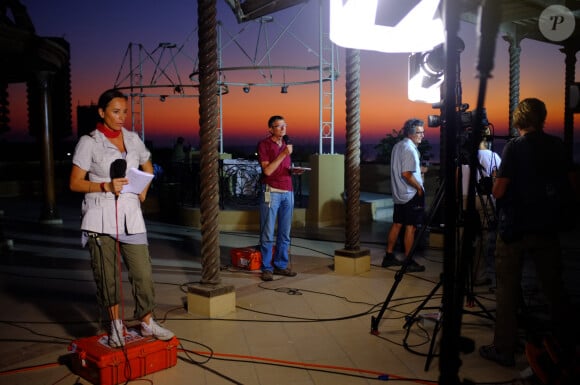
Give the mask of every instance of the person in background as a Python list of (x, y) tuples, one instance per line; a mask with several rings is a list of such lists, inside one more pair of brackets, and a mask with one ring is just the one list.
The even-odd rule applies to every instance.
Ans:
[(114, 162), (124, 160), (125, 169), (140, 167), (144, 172), (153, 174), (153, 167), (150, 159), (151, 155), (137, 134), (123, 128), (128, 111), (127, 96), (116, 90), (107, 90), (98, 98), (98, 112), (100, 120), (95, 130), (79, 139), (73, 155), (69, 186), (72, 191), (84, 193), (81, 227), (83, 247), (88, 244), (99, 304), (107, 309), (111, 323), (108, 344), (112, 347), (116, 348), (125, 346), (125, 328), (120, 307), (121, 296), (120, 285), (121, 275), (119, 259), (121, 255), (127, 268), (135, 305), (134, 317), (140, 321), (140, 331), (143, 336), (152, 336), (161, 340), (168, 340), (175, 336), (172, 332), (156, 323), (152, 316), (155, 305), (154, 300), (154, 286), (145, 224), (141, 208), (141, 204), (147, 196), (148, 186), (139, 195), (131, 193), (121, 193), (122, 187), (128, 183), (128, 179), (124, 177), (124, 170), (115, 170)]
[[(484, 183), (486, 180), (490, 182), (494, 179), (501, 164), (501, 157), (495, 152), (491, 150), (492, 144), (492, 133), (489, 125), (483, 127), (482, 135), (482, 139), (479, 145), (477, 154), (478, 166), (475, 177), (476, 179), (476, 186), (475, 207), (479, 215), (480, 231), (476, 240), (471, 273), (471, 283), (475, 286), (490, 285), (495, 284), (495, 277), (493, 265), (493, 256), (495, 249), (495, 239), (496, 235), (495, 228), (497, 222), (495, 210), (495, 199), (492, 194), (490, 183)], [(469, 164), (462, 164), (462, 185), (464, 208), (466, 208), (470, 169)], [(465, 159), (469, 155), (465, 154)]]
[[(294, 197), (292, 179), (292, 167), (291, 156), (293, 149), (293, 145), (289, 143), (286, 134), (287, 124), (282, 116), (274, 115), (269, 118), (268, 125), (270, 135), (259, 142), (257, 147), (258, 159), (262, 170), (261, 183), (260, 212), (260, 249), (262, 258), (261, 277), (262, 281), (273, 281), (273, 274), (292, 277), (297, 275), (289, 266), (290, 235), (294, 205)], [(277, 233), (275, 237), (275, 229), (277, 225)]]
[[(561, 245), (558, 232), (563, 218), (555, 208), (560, 199), (555, 194), (559, 189), (555, 186), (567, 184), (568, 174), (572, 169), (572, 162), (566, 155), (562, 141), (558, 138), (544, 132), (547, 111), (544, 102), (535, 98), (521, 100), (513, 113), (513, 125), (519, 130), (519, 136), (507, 142), (502, 154), (502, 159), (492, 191), (497, 201), (499, 220), (495, 259), (497, 284), (496, 297), (496, 318), (493, 343), (480, 347), (479, 352), (482, 357), (504, 366), (514, 366), (518, 336), (517, 313), (521, 300), (521, 284), (524, 254), (534, 262), (537, 277), (551, 311), (551, 329), (554, 337), (566, 353), (561, 357), (573, 357), (577, 314), (570, 305), (562, 277)], [(509, 226), (503, 224), (509, 218)]]
[(182, 183), (186, 174), (187, 162), (186, 150), (185, 141), (183, 137), (179, 136), (176, 141), (173, 147), (171, 157), (171, 181), (173, 182)]
[(417, 227), (423, 223), (425, 211), (425, 193), (423, 185), (423, 176), (418, 147), (424, 137), (424, 124), (422, 120), (413, 118), (406, 121), (402, 129), (403, 139), (396, 143), (391, 154), (391, 188), (394, 205), (393, 222), (388, 233), (387, 240), (386, 252), (382, 262), (382, 267), (399, 266), (403, 263), (396, 258), (393, 253), (400, 232), (404, 227), (404, 250), (406, 259), (412, 258), (406, 261), (408, 272), (421, 272), (425, 270), (424, 266), (417, 263), (409, 254), (413, 244)]
[(185, 163), (186, 159), (186, 153), (184, 141), (186, 140), (183, 137), (179, 136), (176, 141), (176, 142), (173, 147), (172, 155), (171, 160), (174, 163)]

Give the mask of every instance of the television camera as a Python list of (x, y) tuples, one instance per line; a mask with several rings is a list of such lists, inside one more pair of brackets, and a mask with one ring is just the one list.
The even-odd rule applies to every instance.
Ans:
[[(477, 110), (469, 111), (469, 104), (464, 103), (459, 106), (456, 117), (462, 130), (469, 134), (476, 123), (477, 115)], [(428, 127), (438, 127), (445, 123), (444, 122), (440, 115), (428, 115), (427, 124), (428, 122)], [(485, 127), (489, 125), (489, 122), (487, 116), (486, 109), (483, 107), (481, 117), (481, 126)]]

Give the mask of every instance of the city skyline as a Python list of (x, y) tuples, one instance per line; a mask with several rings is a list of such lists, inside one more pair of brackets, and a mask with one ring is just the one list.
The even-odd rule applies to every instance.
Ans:
[[(79, 4), (71, 0), (58, 0), (59, 6), (37, 1), (23, 1), (39, 35), (63, 37), (71, 43), (73, 130), (76, 138), (76, 106), (94, 103), (102, 91), (114, 85), (129, 44), (140, 43), (151, 52), (162, 42), (182, 43), (190, 56), (195, 56), (197, 49), (195, 29), (197, 2), (181, 0), (162, 5), (152, 1), (141, 2), (138, 6), (105, 1), (98, 4)], [(266, 120), (273, 114), (284, 115), (289, 124), (289, 135), (299, 141), (318, 141), (318, 84), (289, 87), (287, 94), (281, 94), (278, 87), (252, 87), (250, 93), (244, 93), (241, 86), (231, 87), (223, 99), (223, 127), (224, 143), (255, 142), (267, 134)], [(407, 64), (409, 53), (390, 54), (361, 50), (361, 142), (376, 143), (394, 129), (399, 129), (408, 117), (417, 117), (426, 121), (427, 115), (439, 113), (429, 105), (407, 101)], [(521, 97), (538, 97), (546, 101), (548, 108), (548, 131), (561, 130), (563, 124), (564, 72), (564, 55), (557, 46), (524, 39), (521, 44)], [(170, 146), (177, 136), (183, 136), (195, 146), (198, 142), (198, 103), (196, 98), (170, 98), (163, 103), (157, 98), (145, 98), (145, 137), (160, 146)], [(488, 83), (486, 106), (489, 119), (495, 126), (497, 135), (506, 135), (509, 109), (508, 44), (498, 35), (494, 69)], [(285, 65), (316, 65), (317, 60), (309, 50), (317, 45), (318, 2), (311, 0), (299, 16), (297, 33), (304, 44), (294, 47), (289, 40), (279, 44), (280, 52), (275, 58)], [(476, 102), (477, 82), (475, 71), (477, 44), (475, 25), (462, 23), (460, 33), (466, 47), (461, 54), (461, 71), (462, 101), (474, 107)], [(25, 88), (23, 84), (9, 86), (12, 131), (3, 137), (27, 139), (26, 128)], [(344, 49), (339, 48), (339, 76), (335, 85), (335, 142), (344, 142), (345, 118), (345, 78)], [(239, 25), (225, 1), (218, 1), (218, 19), (224, 24), (224, 40), (253, 26), (250, 22)], [(224, 49), (224, 67), (244, 66), (244, 55)], [(272, 15), (274, 19), (289, 20), (296, 15), (298, 8), (294, 7)], [(436, 142), (439, 135), (438, 127), (427, 131), (427, 139)], [(188, 80), (189, 70), (179, 76)], [(235, 75), (230, 72), (228, 80), (234, 82)]]

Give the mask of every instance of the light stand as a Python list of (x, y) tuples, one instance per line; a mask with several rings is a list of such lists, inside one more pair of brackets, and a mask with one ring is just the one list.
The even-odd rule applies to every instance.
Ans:
[[(470, 312), (464, 309), (463, 301), (468, 280), (468, 264), (474, 257), (473, 245), (479, 220), (477, 211), (466, 212), (463, 224), (465, 228), (462, 238), (458, 237), (458, 222), (462, 219), (463, 205), (461, 190), (461, 179), (457, 178), (456, 171), (459, 166), (458, 161), (459, 148), (457, 138), (467, 127), (472, 125), (472, 113), (466, 112), (468, 105), (462, 103), (460, 56), (465, 47), (461, 39), (456, 37), (448, 40), (445, 53), (447, 56), (445, 74), (451, 74), (455, 76), (446, 76), (446, 88), (442, 96), (445, 102), (441, 104), (441, 118), (437, 120), (441, 126), (442, 142), (441, 157), (444, 161), (443, 167), (444, 179), (437, 191), (425, 225), (421, 228), (400, 270), (395, 274), (394, 283), (377, 317), (371, 317), (371, 333), (377, 335), (379, 323), (395, 291), (403, 277), (427, 226), (431, 225), (443, 202), (445, 227), (444, 260), (444, 272), (440, 280), (411, 316), (407, 318), (404, 328), (409, 329), (419, 313), (439, 288), (443, 285), (445, 289), (441, 312), (444, 316), (437, 319), (424, 370), (428, 370), (433, 354), (434, 345), (437, 334), (442, 324), (445, 336), (445, 323), (448, 317), (455, 330), (453, 339), (454, 353), (462, 352), (469, 353), (475, 348), (473, 342), (460, 336), (461, 317), (464, 312), (480, 316), (481, 312)], [(469, 304), (477, 303), (481, 308), (485, 317), (491, 320), (495, 319), (473, 295), (472, 290), (469, 290)], [(459, 356), (455, 361), (451, 361), (450, 365), (459, 365)], [(459, 244), (458, 239), (462, 239), (462, 245)], [(453, 306), (445, 306), (452, 302)]]
[[(462, 312), (456, 310), (462, 307), (464, 284), (460, 279), (464, 270), (464, 263), (457, 263), (454, 253), (453, 246), (456, 240), (455, 229), (455, 223), (445, 227), (444, 280), (443, 308), (445, 316), (443, 320), (443, 331), (441, 349), (440, 372), (439, 383), (449, 385), (460, 384), (458, 374), (461, 363), (459, 356), (461, 321)], [(478, 68), (480, 72), (480, 88), (477, 107), (477, 114), (481, 114), (487, 81), (490, 72), (495, 51), (495, 42), (498, 26), (500, 5), (498, 0), (485, 0), (482, 9), (479, 61)], [(453, 54), (454, 43), (459, 29), (459, 1), (443, 0), (443, 10), (446, 33), (446, 70), (453, 70), (457, 59)], [(454, 117), (456, 110), (449, 102), (444, 111), (444, 115), (448, 124), (445, 145), (456, 149), (456, 136), (458, 125)], [(445, 218), (454, 218), (455, 188), (449, 188), (446, 203)], [(451, 186), (455, 171), (452, 165), (454, 161), (452, 152), (448, 150), (445, 160), (447, 183)], [(447, 97), (455, 96), (455, 81), (449, 78), (445, 88)], [(469, 234), (464, 234), (464, 246)], [(469, 184), (474, 184), (474, 177)], [(480, 135), (481, 130), (476, 128)], [(474, 196), (472, 191), (471, 200)], [(480, 119), (477, 119), (479, 125)]]

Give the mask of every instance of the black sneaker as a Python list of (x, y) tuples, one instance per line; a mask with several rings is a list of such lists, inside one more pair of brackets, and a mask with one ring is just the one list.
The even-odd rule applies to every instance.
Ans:
[(403, 264), (399, 260), (395, 258), (394, 254), (386, 252), (382, 262), (381, 265), (384, 268), (392, 266), (400, 266)]
[(490, 278), (481, 278), (474, 280), (473, 285), (473, 286), (477, 287), (484, 286), (488, 286), (492, 284), (492, 282)]
[(279, 275), (287, 276), (289, 277), (293, 277), (297, 275), (297, 273), (288, 268), (282, 269), (276, 268), (275, 266), (274, 270), (274, 274)]
[(479, 350), (480, 356), (488, 360), (493, 361), (503, 366), (507, 367), (511, 367), (515, 366), (515, 359), (513, 354), (500, 353), (494, 344), (489, 345), (481, 346)]
[(407, 265), (406, 272), (421, 272), (425, 271), (425, 266), (419, 264), (413, 260)]

